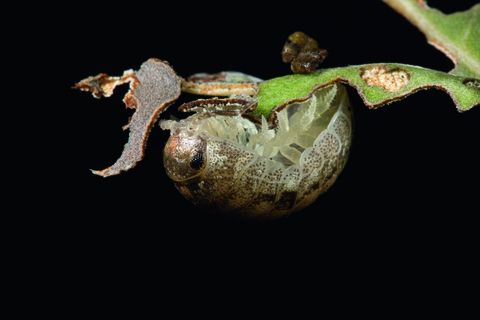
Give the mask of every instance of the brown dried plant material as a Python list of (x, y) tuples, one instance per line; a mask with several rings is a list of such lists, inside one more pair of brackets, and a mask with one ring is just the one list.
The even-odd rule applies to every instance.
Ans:
[[(207, 99), (201, 99), (184, 104), (178, 108), (180, 112), (202, 112), (207, 116), (214, 115), (212, 114), (227, 116), (235, 116), (239, 115), (258, 125), (262, 125), (261, 121), (258, 117), (254, 116), (252, 112), (258, 105), (258, 99), (253, 98), (246, 94), (242, 94), (231, 98), (221, 99), (217, 98)], [(277, 126), (274, 122), (269, 125), (269, 130)]]
[(191, 82), (202, 83), (216, 82), (223, 83), (232, 83), (230, 84), (239, 83), (257, 83), (263, 81), (263, 80), (256, 77), (239, 72), (227, 71), (216, 73), (217, 74), (200, 73), (194, 74), (187, 78), (187, 81)]
[(283, 48), (282, 52), (282, 56), (283, 62), (287, 63), (291, 63), (298, 55), (302, 50), (307, 50), (315, 48), (318, 48), (318, 43), (313, 39), (308, 36), (302, 32), (295, 32), (289, 36)]
[(380, 65), (378, 66), (373, 66), (368, 68), (364, 68), (361, 77), (367, 85), (372, 86), (378, 86), (390, 92), (396, 92), (402, 89), (409, 81), (411, 77), (409, 73), (401, 69), (389, 70), (388, 66)]
[(289, 36), (282, 50), (282, 60), (286, 63), (291, 63), (291, 70), (295, 73), (304, 74), (314, 72), (320, 63), (327, 57), (328, 53), (326, 50), (318, 48), (317, 42), (302, 32), (296, 32)]
[(256, 93), (255, 84), (229, 84), (207, 83), (202, 83), (184, 82), (182, 86), (182, 91), (194, 94), (202, 95), (217, 96), (229, 96), (233, 94), (240, 94), (244, 93), (249, 95), (253, 95)]
[(187, 78), (187, 80), (182, 83), (182, 91), (194, 94), (216, 96), (227, 96), (244, 94), (253, 95), (258, 92), (257, 83), (264, 81), (255, 77), (238, 72), (220, 72), (222, 73), (212, 74), (203, 73), (195, 74)]
[(254, 109), (257, 105), (258, 99), (253, 98), (246, 94), (242, 94), (231, 98), (223, 99), (214, 98), (212, 99), (200, 99), (192, 102), (186, 103), (179, 107), (178, 111), (185, 112), (204, 112), (215, 113), (221, 115), (230, 116), (234, 116), (241, 115), (248, 110)]
[(127, 71), (122, 78), (109, 77), (103, 74), (85, 79), (75, 86), (74, 88), (93, 92), (94, 96), (99, 97), (103, 95), (107, 96), (111, 95), (115, 86), (126, 82), (130, 82), (130, 90), (125, 96), (124, 101), (127, 107), (137, 109), (128, 124), (123, 129), (130, 129), (129, 138), (119, 159), (109, 168), (99, 171), (92, 170), (93, 173), (105, 177), (118, 174), (122, 171), (126, 171), (135, 166), (138, 161), (142, 160), (149, 132), (161, 113), (180, 96), (182, 78), (176, 75), (175, 71), (166, 62), (155, 59), (150, 59), (144, 63), (136, 74), (132, 71)]
[(110, 77), (106, 74), (100, 74), (96, 76), (87, 78), (78, 83), (73, 89), (79, 89), (83, 91), (91, 91), (95, 98), (99, 98), (103, 96), (108, 97), (112, 95), (114, 90), (116, 86), (129, 82), (135, 81), (135, 72), (132, 70), (128, 70), (124, 72), (123, 77)]

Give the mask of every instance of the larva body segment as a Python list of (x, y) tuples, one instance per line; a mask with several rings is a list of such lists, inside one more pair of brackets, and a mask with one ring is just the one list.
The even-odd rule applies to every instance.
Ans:
[(266, 221), (285, 217), (308, 206), (334, 183), (346, 163), (352, 138), (352, 111), (345, 88), (341, 85), (333, 85), (317, 91), (308, 101), (291, 105), (277, 113), (277, 128), (269, 130), (264, 118), (261, 127), (240, 116), (226, 116), (214, 115), (206, 117), (199, 113), (178, 122), (169, 120), (160, 122), (163, 129), (171, 129), (171, 136), (164, 150), (164, 164), (168, 175), (173, 179), (176, 186), (185, 197), (199, 207), (220, 216), (243, 220)]

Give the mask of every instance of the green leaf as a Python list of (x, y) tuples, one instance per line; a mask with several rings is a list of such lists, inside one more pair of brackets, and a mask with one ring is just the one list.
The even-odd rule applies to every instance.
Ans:
[(480, 79), (480, 4), (473, 6), (470, 10), (448, 14), (444, 14), (438, 10), (430, 8), (422, 1), (418, 0), (384, 0), (384, 2), (401, 14), (424, 33), (427, 38), (428, 43), (434, 46), (439, 50), (445, 53), (455, 64), (455, 68), (449, 72), (450, 74), (460, 76)]
[(254, 112), (256, 116), (261, 117), (261, 115), (268, 117), (272, 110), (299, 101), (304, 101), (310, 97), (315, 90), (337, 82), (348, 84), (357, 89), (365, 104), (371, 108), (375, 108), (396, 100), (402, 99), (410, 94), (422, 89), (434, 88), (443, 90), (448, 93), (457, 107), (458, 112), (465, 111), (480, 103), (480, 89), (477, 83), (466, 77), (454, 76), (443, 72), (409, 65), (389, 63), (383, 64), (372, 64), (325, 69), (318, 70), (311, 74), (294, 74), (269, 80), (259, 84), (260, 92), (255, 96), (260, 99)]

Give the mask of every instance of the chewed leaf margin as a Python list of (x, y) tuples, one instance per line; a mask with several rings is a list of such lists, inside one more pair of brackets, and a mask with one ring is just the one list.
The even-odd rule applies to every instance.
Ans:
[(255, 116), (259, 117), (264, 116), (273, 121), (275, 117), (271, 117), (272, 111), (278, 111), (291, 104), (309, 99), (315, 91), (322, 88), (338, 82), (350, 85), (355, 88), (367, 106), (373, 109), (395, 101), (400, 100), (417, 91), (432, 88), (443, 90), (451, 97), (459, 112), (467, 111), (473, 107), (480, 104), (480, 89), (477, 85), (479, 80), (456, 76), (434, 70), (404, 64), (380, 63), (317, 70), (311, 74), (294, 74), (269, 80), (259, 84), (259, 91), (255, 97), (259, 99), (258, 106), (254, 111)]

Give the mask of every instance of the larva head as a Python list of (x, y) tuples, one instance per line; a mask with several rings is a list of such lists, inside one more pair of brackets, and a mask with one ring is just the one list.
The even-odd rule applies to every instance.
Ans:
[(183, 181), (201, 175), (205, 168), (207, 163), (206, 141), (202, 137), (196, 136), (186, 137), (182, 135), (171, 135), (164, 149), (164, 165), (168, 176), (175, 181)]

